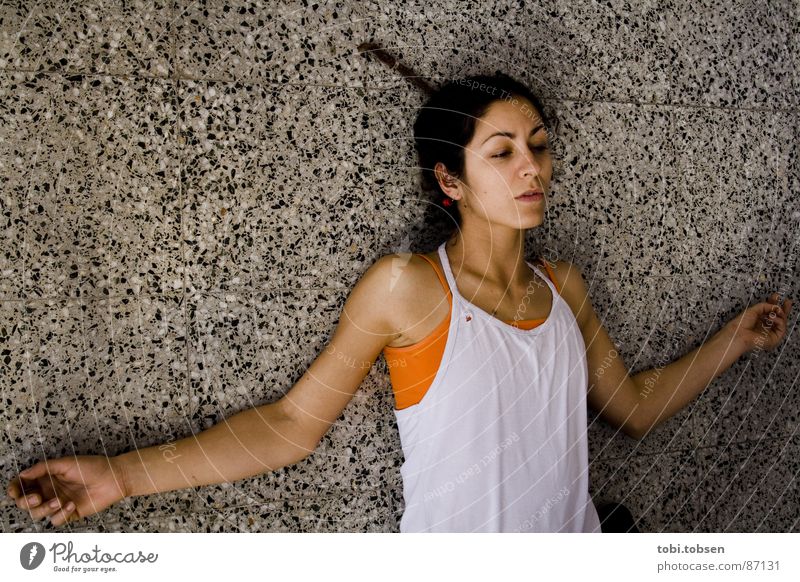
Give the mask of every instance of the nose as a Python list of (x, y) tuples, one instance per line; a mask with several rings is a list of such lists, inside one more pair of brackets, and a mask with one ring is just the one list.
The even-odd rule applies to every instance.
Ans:
[(536, 164), (533, 157), (529, 152), (525, 156), (525, 162), (522, 169), (522, 178), (530, 175), (536, 176), (540, 172), (540, 168)]

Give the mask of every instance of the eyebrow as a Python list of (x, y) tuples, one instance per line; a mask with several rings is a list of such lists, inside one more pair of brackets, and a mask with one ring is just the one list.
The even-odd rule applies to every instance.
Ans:
[[(498, 132), (488, 136), (481, 145), (485, 144), (488, 140), (496, 136), (505, 136), (513, 139), (516, 135), (512, 132)], [(538, 132), (540, 130), (544, 128), (544, 125), (540, 124), (532, 129), (530, 133), (531, 136)]]

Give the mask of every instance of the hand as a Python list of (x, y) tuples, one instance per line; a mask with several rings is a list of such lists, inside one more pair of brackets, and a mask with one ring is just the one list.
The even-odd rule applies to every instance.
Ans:
[(49, 517), (53, 526), (59, 526), (99, 512), (126, 496), (123, 469), (116, 459), (103, 456), (73, 456), (38, 462), (10, 482), (7, 492), (10, 497), (15, 500), (17, 507), (28, 511), (34, 521)]
[(782, 307), (778, 303), (780, 297), (778, 293), (772, 293), (767, 302), (759, 303), (749, 307), (743, 312), (724, 326), (723, 331), (729, 335), (732, 341), (741, 343), (746, 352), (757, 348), (770, 351), (780, 344), (784, 337), (787, 327), (787, 322), (793, 301), (788, 299), (783, 302)]

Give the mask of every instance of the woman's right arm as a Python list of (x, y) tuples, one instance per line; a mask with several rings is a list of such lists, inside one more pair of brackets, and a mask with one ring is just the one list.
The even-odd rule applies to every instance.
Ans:
[[(299, 462), (311, 453), (354, 395), (384, 346), (396, 336), (398, 317), (409, 286), (398, 283), (397, 262), (408, 263), (396, 255), (387, 255), (375, 262), (362, 277), (349, 295), (332, 339), (299, 380), (280, 400), (240, 412), (202, 432), (177, 441), (133, 451), (108, 459), (101, 457), (73, 457), (40, 462), (30, 468), (35, 475), (13, 480), (8, 491), (20, 508), (29, 510), (34, 520), (50, 516), (55, 526), (68, 520), (59, 508), (71, 500), (76, 504), (69, 521), (96, 513), (122, 498), (238, 480)], [(30, 503), (22, 496), (23, 491), (39, 495), (36, 503)], [(45, 505), (57, 497), (61, 503), (58, 509), (48, 510)], [(94, 471), (80, 470), (80, 462), (89, 465), (90, 458)], [(94, 475), (103, 483), (90, 483), (87, 475)], [(101, 458), (108, 467), (95, 467)], [(86, 479), (76, 485), (77, 474)], [(55, 483), (55, 490), (47, 484)]]
[(200, 433), (180, 440), (168, 447), (163, 445), (128, 452), (118, 457), (128, 497), (239, 480), (300, 462), (315, 450), (321, 440), (352, 398), (380, 352), (394, 337), (393, 310), (387, 300), (392, 274), (391, 255), (378, 260), (362, 277), (349, 295), (332, 339), (293, 387), (278, 401), (240, 412)]

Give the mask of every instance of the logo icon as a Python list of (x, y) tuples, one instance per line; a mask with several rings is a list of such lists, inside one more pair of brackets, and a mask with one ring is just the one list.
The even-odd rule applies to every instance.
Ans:
[(45, 549), (43, 545), (36, 542), (30, 542), (23, 546), (20, 552), (20, 562), (23, 568), (27, 570), (32, 570), (38, 567), (43, 562), (45, 555)]

